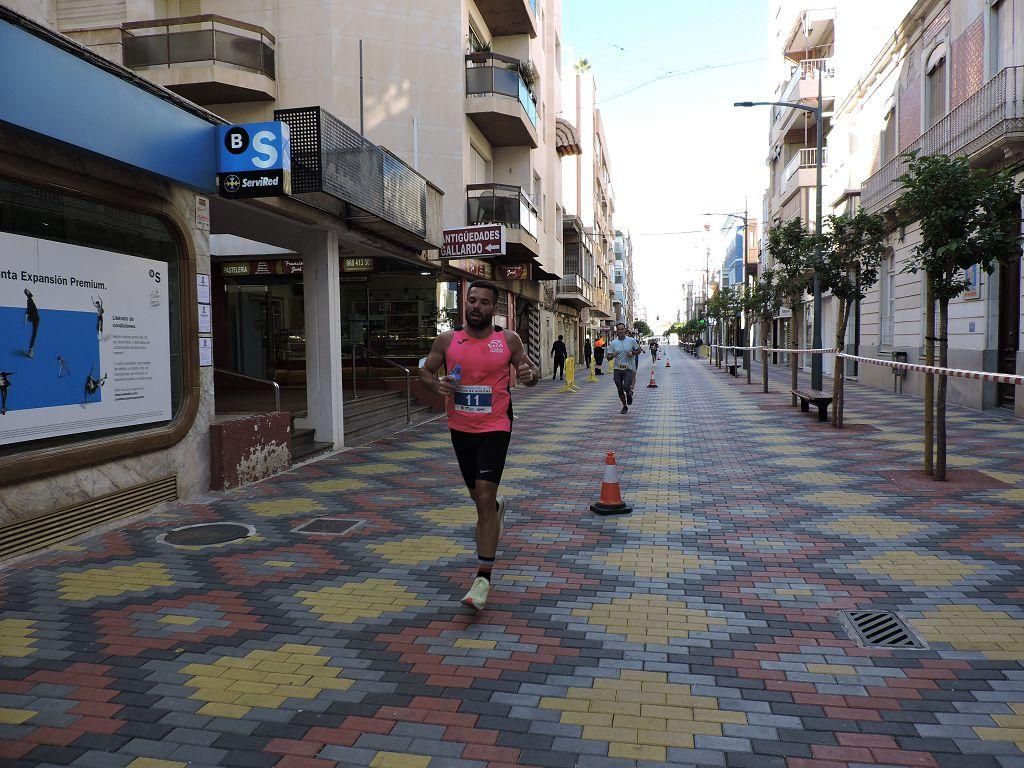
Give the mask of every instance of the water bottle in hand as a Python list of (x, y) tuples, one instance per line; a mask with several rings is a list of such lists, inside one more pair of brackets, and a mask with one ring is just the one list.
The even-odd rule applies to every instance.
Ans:
[(457, 386), (460, 382), (462, 377), (462, 373), (461, 364), (458, 364), (449, 372), (448, 377), (451, 382)]

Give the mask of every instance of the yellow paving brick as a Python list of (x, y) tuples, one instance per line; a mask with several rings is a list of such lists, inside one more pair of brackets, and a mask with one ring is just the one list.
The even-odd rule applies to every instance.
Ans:
[(613, 723), (613, 715), (607, 713), (603, 713), (579, 711), (565, 711), (559, 720), (564, 724), (588, 726), (611, 727)]
[(196, 617), (190, 616), (168, 615), (164, 615), (158, 622), (175, 625), (189, 626), (200, 620)]
[(591, 700), (589, 712), (598, 713), (620, 714), (629, 715), (640, 715), (642, 705), (638, 703), (614, 701), (615, 700)]
[(638, 731), (638, 740), (640, 744), (646, 744), (666, 747), (679, 748), (693, 748), (695, 739), (693, 734), (677, 732), (670, 730), (663, 731), (643, 730)]
[(815, 663), (807, 663), (807, 671), (812, 674), (833, 675), (856, 675), (856, 670), (853, 666), (847, 665), (823, 664)]
[(213, 703), (234, 704), (239, 697), (245, 695), (240, 692), (227, 690), (221, 690), (204, 688), (189, 695), (189, 699), (200, 700)]
[(169, 761), (151, 758), (139, 757), (128, 764), (126, 768), (187, 768), (187, 764), (181, 762)]
[(275, 709), (279, 707), (286, 701), (287, 697), (274, 695), (260, 694), (243, 694), (233, 703), (238, 706), (245, 706), (253, 708), (260, 707), (264, 708)]
[(39, 713), (29, 710), (24, 710), (8, 708), (0, 708), (0, 724), (9, 725), (20, 725), (30, 720)]
[(965, 562), (949, 557), (938, 557), (934, 555), (923, 555), (907, 550), (892, 550), (877, 556), (853, 563), (854, 567), (862, 569), (877, 575), (883, 575), (898, 581), (907, 581), (920, 586), (946, 586), (959, 582), (984, 570), (982, 566)]
[(583, 726), (582, 734), (582, 738), (612, 742), (619, 742), (637, 744), (638, 733), (636, 729), (605, 727), (600, 727), (591, 725)]
[(427, 756), (389, 752), (378, 752), (369, 764), (371, 768), (428, 768), (432, 759)]
[(667, 750), (663, 747), (648, 745), (613, 742), (609, 744), (609, 750), (608, 755), (612, 758), (624, 758), (629, 760), (663, 762), (667, 759)]
[(459, 639), (454, 642), (453, 646), (458, 648), (479, 649), (485, 649), (492, 650), (496, 648), (498, 642), (494, 641), (468, 639)]
[(589, 712), (589, 701), (582, 699), (561, 699), (550, 697), (542, 697), (539, 704), (541, 708), (554, 709), (564, 711)]
[(227, 690), (243, 693), (261, 694), (262, 693), (270, 693), (278, 689), (278, 686), (272, 684), (266, 683), (246, 681), (235, 681), (230, 684)]
[(236, 719), (241, 719), (251, 711), (251, 707), (237, 706), (231, 704), (213, 703), (207, 703), (198, 710), (198, 714), (214, 717), (222, 717)]
[(632, 728), (639, 729), (644, 728), (655, 731), (667, 729), (668, 720), (656, 717), (627, 715), (628, 714), (616, 714), (613, 717), (612, 727)]

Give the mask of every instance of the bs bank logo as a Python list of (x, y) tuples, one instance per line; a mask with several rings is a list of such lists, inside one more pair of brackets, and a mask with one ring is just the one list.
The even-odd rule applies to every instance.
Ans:
[(247, 198), (290, 194), (290, 137), (288, 125), (279, 121), (217, 127), (218, 153), (218, 186), (221, 196), (231, 198)]

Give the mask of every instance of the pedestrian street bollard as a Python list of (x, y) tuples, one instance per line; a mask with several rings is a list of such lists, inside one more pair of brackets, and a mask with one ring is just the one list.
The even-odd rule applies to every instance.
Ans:
[(596, 364), (595, 359), (596, 358), (592, 357), (590, 362), (589, 369), (589, 374), (585, 381), (588, 382), (594, 382), (598, 381), (596, 374)]
[(575, 386), (575, 372), (576, 366), (574, 357), (569, 357), (565, 362), (565, 384), (559, 393), (574, 393), (579, 391), (579, 387)]

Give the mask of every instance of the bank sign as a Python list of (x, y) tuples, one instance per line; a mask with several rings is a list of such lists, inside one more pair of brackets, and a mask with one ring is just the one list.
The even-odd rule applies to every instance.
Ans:
[(500, 224), (486, 224), (443, 231), (443, 243), (440, 259), (484, 258), (505, 255), (506, 247), (504, 226)]
[(285, 195), (290, 194), (290, 160), (291, 150), (288, 124), (277, 121), (228, 126), (219, 126), (217, 130), (217, 165), (218, 191), (223, 198), (237, 199)]

